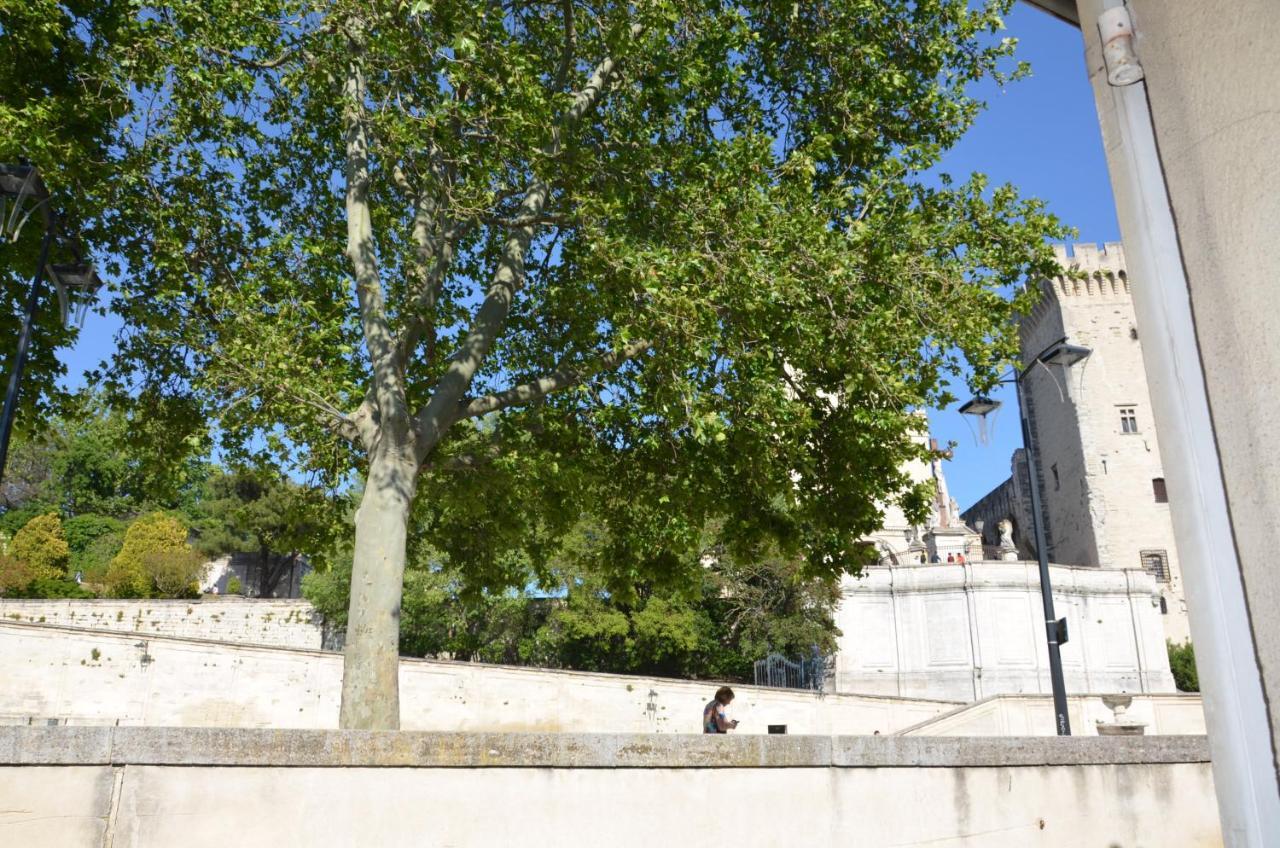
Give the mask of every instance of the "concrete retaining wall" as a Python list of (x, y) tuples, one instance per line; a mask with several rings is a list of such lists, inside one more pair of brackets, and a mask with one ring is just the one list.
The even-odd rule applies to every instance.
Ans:
[(0, 728), (0, 844), (149, 848), (153, 846), (445, 846), (683, 845), (786, 846), (1055, 846), (1222, 845), (1203, 737), (1111, 739), (966, 739), (367, 733), (126, 728)]
[(159, 636), (172, 636), (296, 648), (322, 648), (324, 631), (321, 618), (309, 602), (298, 600), (245, 599), (228, 597), (197, 600), (28, 600), (0, 599), (0, 621), (38, 623)]
[[(335, 728), (339, 704), (342, 656), (329, 652), (278, 649), (195, 640), (88, 631), (26, 623), (0, 622), (0, 722), (245, 727)], [(401, 662), (402, 725), (405, 729), (671, 733), (699, 732), (701, 712), (718, 683), (407, 659)], [(785, 724), (789, 733), (846, 734), (890, 733), (957, 708), (956, 702), (869, 696), (829, 695), (735, 685), (738, 696), (730, 711), (744, 733), (765, 733), (769, 724)]]

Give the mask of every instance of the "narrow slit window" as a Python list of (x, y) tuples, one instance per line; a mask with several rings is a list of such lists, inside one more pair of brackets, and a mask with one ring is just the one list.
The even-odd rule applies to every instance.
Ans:
[(1167, 489), (1164, 478), (1154, 478), (1152, 482), (1154, 499), (1156, 503), (1168, 503)]

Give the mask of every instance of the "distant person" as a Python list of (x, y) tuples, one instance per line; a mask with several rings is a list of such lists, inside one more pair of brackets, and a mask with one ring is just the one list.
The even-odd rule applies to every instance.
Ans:
[(947, 563), (955, 563), (955, 558), (954, 554), (949, 553), (947, 557)]
[(704, 707), (703, 718), (703, 732), (707, 734), (725, 734), (738, 726), (739, 722), (735, 720), (727, 720), (725, 709), (733, 700), (735, 696), (730, 687), (724, 686), (717, 690), (713, 699)]
[(940, 563), (941, 561), (939, 556), (936, 552), (932, 554), (930, 559), (931, 563)]
[(963, 565), (965, 562), (965, 558), (963, 553), (956, 554), (956, 563)]

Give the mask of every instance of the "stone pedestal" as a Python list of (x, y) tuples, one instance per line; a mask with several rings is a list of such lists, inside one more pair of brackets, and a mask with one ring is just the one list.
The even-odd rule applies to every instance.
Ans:
[(1132, 720), (1127, 717), (1127, 709), (1132, 703), (1132, 696), (1127, 694), (1102, 695), (1102, 702), (1113, 711), (1113, 719), (1110, 723), (1100, 720), (1096, 722), (1097, 733), (1101, 736), (1127, 736), (1144, 735), (1146, 723)]

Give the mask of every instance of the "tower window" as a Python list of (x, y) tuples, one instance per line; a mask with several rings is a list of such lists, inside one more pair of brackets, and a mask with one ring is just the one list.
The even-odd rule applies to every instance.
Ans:
[(1154, 575), (1160, 583), (1169, 583), (1171, 579), (1168, 565), (1167, 552), (1162, 550), (1148, 550), (1139, 552), (1143, 569)]
[(1168, 499), (1166, 486), (1164, 478), (1153, 478), (1152, 483), (1155, 503), (1168, 503)]
[(1132, 407), (1120, 407), (1119, 409), (1122, 433), (1128, 434), (1137, 433), (1138, 429), (1136, 415), (1136, 408)]
[(1051, 466), (1051, 471), (1053, 478), (1055, 492), (1060, 489), (1060, 481), (1057, 463)]

